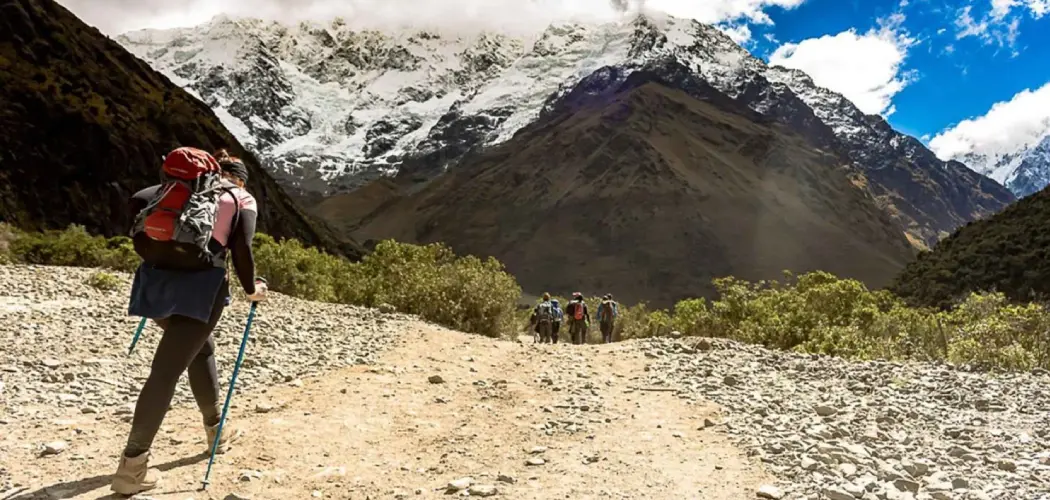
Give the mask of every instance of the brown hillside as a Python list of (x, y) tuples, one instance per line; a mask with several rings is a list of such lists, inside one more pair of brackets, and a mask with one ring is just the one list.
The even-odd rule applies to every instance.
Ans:
[(94, 232), (110, 235), (121, 234), (127, 226), (126, 200), (132, 192), (157, 182), (161, 155), (182, 144), (213, 150), (225, 146), (244, 157), (251, 173), (249, 188), (260, 201), (260, 229), (278, 237), (290, 237), (353, 257), (362, 254), (359, 245), (336, 236), (323, 224), (306, 215), (230, 134), (208, 107), (52, 0), (0, 0), (0, 220), (33, 229), (64, 227), (75, 222)]
[(389, 188), (366, 189), (368, 200), (354, 200), (355, 193), (328, 200), (320, 209), (343, 220), (358, 220), (354, 234), (359, 240), (392, 237), (406, 241), (448, 243), (459, 252), (499, 257), (529, 291), (612, 291), (625, 301), (648, 300), (663, 306), (683, 297), (711, 294), (711, 278), (730, 275), (751, 279), (778, 278), (783, 270), (803, 271), (821, 269), (881, 287), (913, 254), (902, 233), (863, 190), (852, 185), (836, 157), (815, 150), (802, 139), (739, 109), (727, 98), (709, 87), (687, 93), (651, 82), (617, 94), (596, 97), (597, 104), (576, 107), (520, 132), (514, 139), (481, 154), (411, 194), (382, 196)]

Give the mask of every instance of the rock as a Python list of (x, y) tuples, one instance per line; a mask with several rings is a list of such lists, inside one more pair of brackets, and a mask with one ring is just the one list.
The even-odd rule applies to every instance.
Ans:
[(727, 386), (735, 386), (739, 384), (739, 380), (733, 375), (727, 375), (723, 377), (723, 384)]
[(835, 407), (828, 405), (818, 405), (814, 407), (814, 411), (821, 417), (826, 417), (835, 415), (838, 411)]
[(969, 489), (970, 485), (969, 481), (965, 478), (959, 477), (951, 480), (952, 489)]
[(1018, 468), (1016, 463), (1010, 460), (1003, 460), (998, 463), (998, 469), (1003, 471), (1010, 472), (1016, 472), (1017, 468)]
[(55, 441), (44, 444), (42, 453), (40, 454), (43, 456), (48, 456), (57, 455), (67, 450), (69, 446), (67, 442), (63, 441)]
[(380, 303), (377, 308), (378, 311), (384, 314), (393, 314), (397, 312), (397, 308), (392, 305), (385, 303)]
[(272, 412), (274, 408), (271, 404), (265, 403), (260, 403), (256, 405), (255, 410), (256, 413), (261, 413), (263, 414)]
[(763, 485), (758, 489), (757, 493), (757, 497), (760, 498), (774, 500), (781, 500), (784, 496), (783, 492), (778, 488), (774, 486), (770, 485)]
[(717, 423), (709, 418), (705, 417), (703, 423), (703, 428), (708, 428), (713, 427), (717, 425)]
[(445, 383), (445, 381), (442, 376), (438, 375), (430, 375), (432, 376), (428, 377), (428, 382), (432, 384), (441, 384)]
[(465, 477), (448, 482), (446, 489), (447, 491), (452, 493), (468, 489), (474, 483), (474, 479), (471, 477)]
[(900, 478), (893, 481), (893, 485), (900, 491), (905, 491), (913, 493), (918, 493), (920, 485), (918, 482), (904, 478)]
[(469, 487), (468, 492), (470, 496), (484, 497), (488, 497), (493, 496), (497, 494), (497, 488), (493, 485), (483, 484), (485, 485), (473, 485)]
[(855, 500), (855, 497), (853, 495), (838, 487), (825, 487), (822, 491), (823, 496), (828, 500)]
[(243, 494), (235, 493), (230, 493), (223, 498), (223, 500), (252, 500), (251, 497)]
[(547, 447), (543, 446), (535, 446), (530, 449), (529, 453), (532, 454), (541, 454), (546, 452), (547, 451)]
[(531, 466), (540, 466), (545, 464), (546, 463), (544, 459), (539, 457), (532, 457), (534, 458), (530, 458), (526, 461), (526, 465)]
[(499, 474), (497, 478), (497, 481), (502, 483), (509, 484), (514, 484), (517, 482), (515, 478), (509, 475), (503, 474)]
[(45, 367), (51, 369), (57, 369), (63, 365), (62, 361), (52, 358), (45, 358), (41, 360), (40, 364)]
[(241, 470), (237, 479), (241, 482), (251, 482), (251, 481), (260, 479), (264, 476), (261, 472), (253, 470)]
[(918, 462), (914, 462), (907, 460), (901, 461), (901, 467), (910, 475), (914, 478), (918, 478), (926, 475), (929, 470), (929, 466), (924, 463)]

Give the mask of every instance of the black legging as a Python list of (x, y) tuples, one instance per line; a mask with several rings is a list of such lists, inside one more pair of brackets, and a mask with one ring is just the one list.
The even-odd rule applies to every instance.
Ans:
[(129, 457), (136, 457), (149, 450), (173, 398), (177, 382), (182, 373), (187, 371), (192, 392), (202, 414), (205, 426), (218, 424), (221, 410), (218, 405), (219, 384), (214, 356), (214, 341), (211, 335), (222, 314), (228, 294), (228, 281), (220, 287), (208, 324), (183, 316), (173, 316), (155, 321), (164, 331), (154, 356), (150, 374), (142, 389), (136, 405), (132, 426), (124, 454)]

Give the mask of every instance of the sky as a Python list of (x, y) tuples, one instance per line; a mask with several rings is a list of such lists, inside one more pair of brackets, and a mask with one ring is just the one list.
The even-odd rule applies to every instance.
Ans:
[[(817, 84), (842, 93), (866, 113), (883, 115), (896, 129), (925, 141), (942, 159), (969, 152), (1009, 151), (1050, 131), (1050, 0), (646, 0), (643, 7), (719, 25), (741, 45), (768, 62), (807, 71)], [(328, 19), (337, 15), (369, 24), (412, 22), (424, 19), (434, 23), (482, 25), (496, 29), (538, 30), (554, 19), (577, 18), (601, 20), (615, 17), (614, 3), (638, 5), (639, 0), (187, 0), (58, 0), (84, 20), (113, 36), (132, 29), (187, 26), (201, 23), (220, 13), (291, 21), (299, 19)]]

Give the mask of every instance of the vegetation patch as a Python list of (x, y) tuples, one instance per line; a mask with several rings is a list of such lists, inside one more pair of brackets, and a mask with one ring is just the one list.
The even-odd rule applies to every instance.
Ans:
[(121, 280), (115, 275), (102, 271), (98, 271), (89, 276), (86, 281), (87, 284), (92, 287), (102, 291), (112, 291), (118, 289), (121, 284)]
[[(981, 370), (1015, 370), (1050, 369), (1050, 312), (1040, 303), (1012, 303), (1003, 293), (972, 293), (951, 309), (912, 306), (888, 290), (870, 290), (858, 280), (838, 278), (822, 271), (795, 276), (787, 272), (783, 281), (748, 282), (730, 277), (714, 280), (719, 298), (710, 302), (702, 298), (679, 301), (672, 310), (652, 310), (645, 304), (621, 306), (615, 336), (624, 339), (671, 335), (723, 337), (777, 349), (862, 359), (938, 361)], [(360, 262), (352, 262), (289, 239), (279, 241), (260, 233), (254, 243), (257, 270), (275, 291), (310, 300), (395, 309), (458, 330), (495, 337), (513, 335), (523, 330), (530, 310), (517, 308), (522, 289), (497, 260), (456, 256), (448, 246), (437, 244), (423, 246), (384, 241)], [(104, 268), (132, 272), (140, 262), (127, 237), (94, 237), (77, 225), (61, 231), (22, 232), (0, 224), (0, 256), (16, 263)], [(88, 280), (91, 285), (103, 290), (120, 285), (112, 275), (99, 271)], [(587, 301), (593, 318), (598, 304), (593, 298)], [(558, 297), (563, 308), (569, 303), (567, 298)]]

